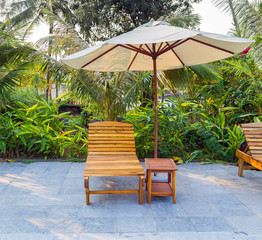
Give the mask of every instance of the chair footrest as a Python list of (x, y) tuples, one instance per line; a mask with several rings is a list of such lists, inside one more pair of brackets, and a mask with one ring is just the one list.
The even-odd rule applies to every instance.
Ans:
[(139, 193), (139, 190), (137, 189), (132, 189), (128, 190), (101, 190), (89, 191), (89, 194), (126, 194)]

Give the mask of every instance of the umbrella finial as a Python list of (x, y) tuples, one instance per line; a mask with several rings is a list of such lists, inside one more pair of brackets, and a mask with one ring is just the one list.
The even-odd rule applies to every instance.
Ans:
[(167, 25), (167, 26), (171, 24), (163, 21), (156, 21), (152, 18), (151, 17), (150, 22), (147, 23), (141, 26), (150, 27), (161, 25)]
[(149, 22), (144, 25), (144, 26), (149, 27), (155, 26), (154, 25), (155, 20), (153, 18), (152, 17)]

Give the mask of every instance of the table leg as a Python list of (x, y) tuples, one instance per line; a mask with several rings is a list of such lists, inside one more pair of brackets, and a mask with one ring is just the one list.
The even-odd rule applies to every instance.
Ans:
[(85, 178), (85, 183), (86, 197), (86, 205), (89, 205), (90, 204), (89, 193), (89, 178), (87, 178), (89, 177)]
[(169, 171), (168, 176), (168, 183), (171, 183), (171, 173)]
[(151, 192), (152, 178), (152, 171), (148, 170), (147, 186), (148, 188), (147, 189), (148, 193), (148, 197), (147, 202), (150, 203), (151, 201)]
[(173, 199), (173, 204), (177, 203), (176, 202), (176, 171), (172, 171), (172, 185)]

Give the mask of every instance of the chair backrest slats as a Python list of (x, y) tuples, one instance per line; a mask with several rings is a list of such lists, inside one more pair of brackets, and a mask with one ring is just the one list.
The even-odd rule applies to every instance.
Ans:
[(93, 123), (89, 124), (89, 132), (88, 155), (110, 155), (114, 154), (118, 155), (120, 154), (127, 155), (131, 155), (136, 154), (133, 125), (132, 124), (122, 123), (110, 121), (102, 122)]
[(241, 127), (245, 136), (248, 146), (249, 149), (252, 156), (258, 158), (262, 158), (262, 122), (255, 122), (257, 123), (253, 123), (241, 124)]

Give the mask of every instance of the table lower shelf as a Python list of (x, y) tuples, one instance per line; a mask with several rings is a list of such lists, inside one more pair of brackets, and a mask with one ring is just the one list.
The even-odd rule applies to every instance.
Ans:
[(172, 188), (170, 184), (171, 183), (165, 182), (152, 182), (151, 187), (151, 195), (158, 196), (172, 196), (173, 194)]

